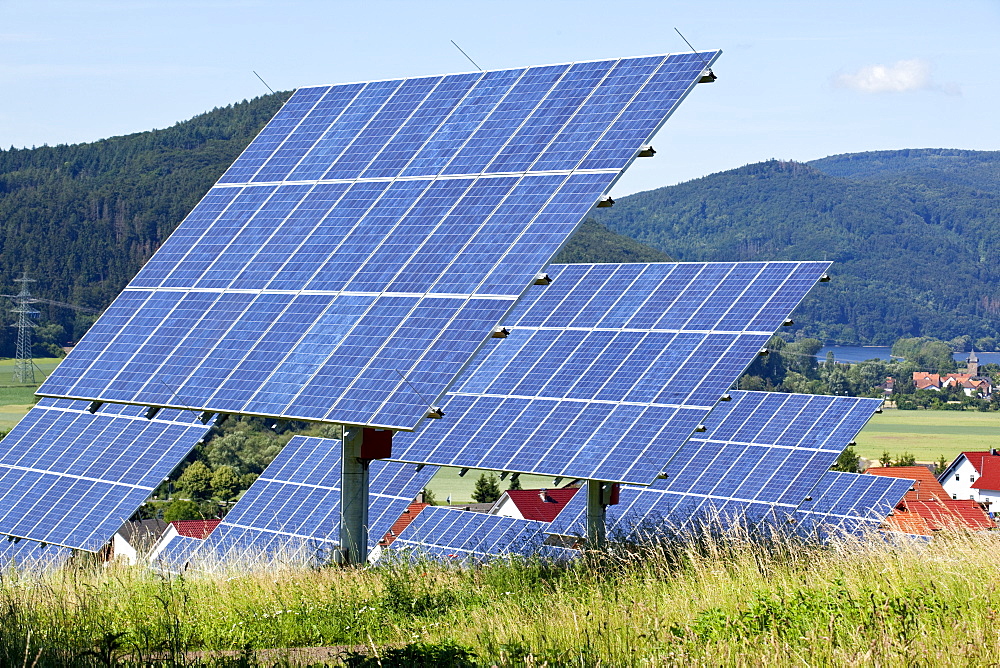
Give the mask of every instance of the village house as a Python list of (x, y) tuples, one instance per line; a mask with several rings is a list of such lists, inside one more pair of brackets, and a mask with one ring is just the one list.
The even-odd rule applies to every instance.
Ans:
[[(995, 449), (987, 451), (976, 451), (962, 452), (938, 478), (945, 489), (953, 499), (970, 499), (983, 504), (992, 512), (1000, 511), (1000, 451)], [(995, 508), (990, 505), (997, 504)]]
[(973, 350), (967, 360), (966, 373), (957, 373), (941, 374), (918, 371), (912, 373), (912, 379), (916, 390), (931, 390), (940, 391), (947, 388), (960, 387), (966, 396), (973, 396), (988, 397), (992, 394), (993, 388), (991, 378), (979, 375), (979, 365), (978, 358)]
[(869, 469), (866, 473), (876, 475), (914, 480), (914, 485), (886, 520), (887, 529), (917, 535), (930, 535), (943, 529), (981, 531), (995, 528), (995, 524), (976, 501), (968, 499), (953, 499), (926, 466), (901, 466)]
[(579, 490), (577, 486), (551, 489), (512, 490), (505, 491), (494, 505), (490, 513), (496, 515), (507, 517), (545, 522), (551, 522)]

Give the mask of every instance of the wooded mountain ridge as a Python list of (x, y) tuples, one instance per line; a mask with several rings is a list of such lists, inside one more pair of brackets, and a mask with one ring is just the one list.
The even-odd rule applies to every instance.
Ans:
[(996, 338), (1000, 332), (1000, 152), (935, 149), (918, 149), (838, 155), (806, 163), (773, 160), (715, 174), (681, 184), (619, 198), (613, 208), (597, 210), (595, 218), (610, 228), (684, 261), (741, 260), (831, 260), (833, 281), (814, 289), (795, 315), (797, 335), (817, 338), (827, 343), (889, 345), (900, 337), (927, 336), (947, 340), (964, 335)]

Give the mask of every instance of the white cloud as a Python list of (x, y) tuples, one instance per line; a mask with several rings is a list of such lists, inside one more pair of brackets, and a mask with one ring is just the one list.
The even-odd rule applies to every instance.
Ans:
[(834, 80), (835, 85), (865, 93), (904, 92), (919, 90), (933, 90), (950, 94), (960, 94), (960, 88), (955, 84), (937, 84), (932, 80), (930, 63), (922, 59), (901, 60), (891, 65), (880, 64), (864, 66), (854, 73), (837, 75)]

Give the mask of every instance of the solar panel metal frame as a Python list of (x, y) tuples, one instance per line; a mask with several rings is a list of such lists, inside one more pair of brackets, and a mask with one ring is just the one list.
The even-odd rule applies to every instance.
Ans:
[[(631, 540), (661, 534), (666, 529), (676, 532), (704, 521), (722, 526), (768, 524), (775, 526), (790, 523), (844, 449), (881, 406), (880, 399), (758, 392), (732, 391), (732, 401), (719, 403), (705, 422), (706, 432), (693, 435), (666, 467), (667, 478), (645, 488), (622, 485), (619, 505), (607, 508), (609, 533), (617, 537)], [(586, 509), (584, 502), (574, 498), (553, 522), (549, 529), (558, 534), (583, 535)]]
[[(267, 561), (272, 554), (281, 557), (300, 556), (308, 560), (328, 561), (333, 550), (341, 544), (339, 530), (341, 495), (341, 440), (295, 435), (192, 556), (193, 560), (217, 559), (225, 561)], [(369, 553), (375, 547), (437, 471), (437, 467), (427, 466), (418, 471), (415, 466), (374, 459), (370, 465), (369, 502)]]
[[(524, 297), (503, 325), (511, 334), (492, 343), (474, 359), (446, 397), (443, 420), (427, 423), (415, 434), (396, 434), (392, 460), (648, 485), (752, 360), (830, 264), (826, 262), (760, 262), (756, 263), (683, 263), (554, 265), (549, 269), (554, 283)], [(765, 291), (760, 300), (754, 290)]]
[(99, 551), (211, 428), (189, 412), (167, 409), (147, 420), (141, 407), (108, 404), (91, 413), (87, 403), (58, 399), (41, 399), (0, 443), (0, 534), (93, 552)]
[[(425, 399), (434, 403), (530, 282), (574, 230), (588, 209), (613, 183), (696, 84), (703, 69), (716, 61), (719, 51), (621, 59), (488, 72), (299, 89), (158, 252), (39, 391), (40, 395), (285, 417), (412, 430), (425, 417)], [(536, 205), (530, 220), (561, 215), (567, 220), (530, 233), (523, 223), (503, 251), (503, 261), (484, 266), (474, 283), (479, 287), (457, 293), (432, 288), (452, 276), (446, 269), (420, 291), (392, 293), (393, 283), (413, 258), (430, 257), (417, 253), (389, 273), (389, 283), (374, 285), (375, 292), (350, 291), (363, 266), (348, 270), (350, 277), (331, 292), (308, 290), (315, 280), (271, 294), (264, 289), (274, 281), (269, 278), (258, 287), (237, 285), (262, 252), (262, 244), (248, 245), (250, 257), (233, 280), (228, 272), (225, 286), (207, 285), (212, 268), (233, 263), (224, 252), (201, 250), (204, 273), (182, 276), (177, 287), (167, 286), (172, 272), (185, 272), (182, 259), (200, 248), (196, 244), (183, 248), (187, 236), (208, 234), (234, 200), (225, 201), (224, 191), (240, 188), (263, 200), (246, 208), (247, 216), (223, 247), (228, 250), (259, 215), (272, 198), (299, 188), (302, 192), (277, 206), (280, 223), (260, 229), (269, 244), (308, 196), (302, 182), (312, 189), (353, 183), (352, 188), (391, 181), (404, 191), (414, 180), (428, 183), (426, 191), (468, 177), (470, 190), (476, 182), (499, 182), (516, 176), (487, 217), (495, 215), (523, 182), (541, 183), (558, 175), (566, 178)], [(420, 174), (406, 175), (404, 166), (365, 176), (439, 88), (464, 78), (469, 86), (412, 148), (407, 166), (438, 140), (458, 142), (444, 164), (432, 164)], [(447, 139), (447, 123), (472, 93), (489, 78), (514, 77), (480, 113), (480, 120), (459, 137)], [(355, 336), (367, 345), (381, 340), (381, 346), (351, 358), (342, 352), (363, 322), (379, 322), (379, 307), (395, 320), (393, 334)], [(234, 327), (255, 319), (269, 325), (240, 359), (225, 350), (213, 358)], [(318, 155), (338, 143), (337, 127), (356, 129), (330, 164), (304, 180), (288, 180), (313, 151)], [(556, 148), (572, 146), (578, 145), (564, 168), (531, 171)], [(642, 117), (643, 95), (657, 87), (673, 91), (663, 109)], [(617, 93), (597, 95), (601, 85), (623, 72), (620, 82), (629, 82), (629, 66), (646, 67), (637, 80)], [(510, 124), (500, 112), (509, 97), (518, 99), (529, 96), (521, 119)], [(370, 88), (376, 92), (369, 115), (345, 120), (354, 104)], [(332, 343), (318, 324), (333, 310), (342, 327)], [(428, 326), (416, 310), (427, 301), (429, 313), (446, 313), (447, 325)], [(372, 149), (361, 168), (345, 158), (355, 144)], [(117, 341), (137, 328), (149, 327), (149, 334), (122, 345)], [(378, 245), (390, 239), (407, 215), (401, 210)], [(493, 151), (479, 157), (470, 149), (478, 136)], [(311, 126), (306, 121), (330, 94), (332, 102)], [(274, 160), (276, 180), (253, 180)], [(448, 171), (464, 158), (476, 169), (465, 174)], [(412, 99), (404, 97), (401, 116), (391, 102), (406, 87)], [(352, 376), (335, 376), (351, 360), (360, 365)], [(520, 165), (515, 171), (488, 171), (506, 154), (505, 170)], [(300, 236), (299, 249), (320, 227), (319, 222)], [(394, 118), (380, 143), (381, 117)], [(315, 269), (337, 260), (333, 247)], [(211, 220), (200, 234), (197, 220), (204, 212)], [(574, 77), (589, 82), (580, 92), (572, 88)], [(487, 228), (483, 217), (468, 244)], [(485, 237), (478, 243), (491, 249), (500, 242)], [(490, 122), (509, 133), (492, 137)], [(297, 255), (291, 250), (284, 252), (283, 268)], [(467, 246), (448, 262), (470, 257)], [(393, 90), (378, 104), (379, 87)], [(320, 216), (323, 220), (337, 211), (334, 203)], [(593, 129), (583, 123), (603, 118), (607, 117)], [(535, 91), (532, 81), (551, 79)], [(430, 244), (435, 237), (426, 235), (417, 245)], [(609, 111), (600, 106), (610, 100), (617, 100)], [(368, 256), (361, 264), (366, 267), (377, 261)], [(686, 78), (673, 79), (668, 78), (683, 70)], [(554, 204), (562, 197), (577, 204)], [(343, 158), (346, 170), (334, 174)], [(248, 171), (246, 164), (258, 160), (260, 164)], [(543, 207), (554, 207), (552, 214), (543, 214)], [(510, 258), (520, 252), (520, 265)]]

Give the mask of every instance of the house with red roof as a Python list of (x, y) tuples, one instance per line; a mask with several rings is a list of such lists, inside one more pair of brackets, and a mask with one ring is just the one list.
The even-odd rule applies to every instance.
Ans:
[(419, 502), (412, 502), (403, 512), (390, 529), (378, 544), (383, 547), (390, 545), (396, 538), (416, 517), (422, 510), (431, 504)]
[[(1000, 451), (995, 449), (987, 451), (963, 451), (938, 478), (941, 483), (952, 499), (969, 499), (984, 504), (992, 512), (1000, 512), (1000, 471), (997, 467), (1000, 463)], [(987, 478), (980, 483), (982, 477)]]
[(944, 529), (978, 531), (992, 529), (996, 526), (977, 501), (966, 499), (953, 499), (926, 466), (904, 466), (874, 468), (867, 470), (869, 474), (914, 480), (914, 484), (886, 521), (890, 529), (910, 534), (929, 535)]
[(544, 522), (551, 522), (580, 489), (576, 487), (564, 487), (554, 489), (508, 490), (504, 492), (494, 505), (491, 514), (520, 519), (534, 520)]

